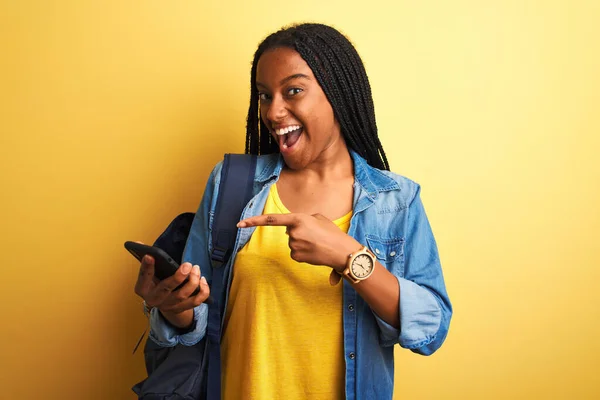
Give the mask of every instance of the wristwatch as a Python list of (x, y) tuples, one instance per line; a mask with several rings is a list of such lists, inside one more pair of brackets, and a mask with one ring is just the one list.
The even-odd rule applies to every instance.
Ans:
[(349, 255), (346, 267), (342, 272), (339, 272), (334, 269), (330, 275), (330, 284), (333, 286), (338, 284), (342, 277), (346, 277), (351, 283), (355, 284), (368, 278), (373, 272), (375, 265), (375, 255), (365, 246), (360, 250)]
[(148, 306), (148, 305), (144, 299), (142, 302), (143, 311), (144, 315), (148, 318), (150, 318), (150, 314), (151, 312), (154, 307)]

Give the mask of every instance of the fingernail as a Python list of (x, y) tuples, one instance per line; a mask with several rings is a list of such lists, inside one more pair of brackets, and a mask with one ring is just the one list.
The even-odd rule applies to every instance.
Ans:
[(200, 279), (203, 284), (207, 284), (207, 283), (206, 279), (203, 275)]
[(189, 263), (184, 263), (181, 269), (184, 274), (189, 274), (192, 268), (191, 264)]
[(237, 225), (238, 228), (242, 228), (246, 227), (247, 224), (244, 222), (239, 222)]
[(198, 265), (194, 265), (193, 268), (193, 273), (197, 275), (200, 275), (200, 269)]
[(142, 260), (142, 262), (146, 264), (150, 264), (151, 263), (151, 259), (150, 256), (146, 255), (145, 255)]

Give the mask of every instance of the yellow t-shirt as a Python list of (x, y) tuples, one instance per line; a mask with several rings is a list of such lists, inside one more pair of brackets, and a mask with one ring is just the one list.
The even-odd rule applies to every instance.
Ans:
[[(343, 350), (342, 285), (330, 286), (329, 281), (330, 268), (297, 262), (291, 259), (285, 227), (257, 227), (249, 241), (238, 253), (234, 264), (233, 277), (224, 324), (222, 344), (222, 386), (224, 399), (324, 399), (331, 400), (345, 398), (345, 368)], [(263, 213), (268, 214), (290, 213), (280, 200), (275, 183), (269, 193)], [(348, 230), (352, 212), (334, 222), (344, 233)]]

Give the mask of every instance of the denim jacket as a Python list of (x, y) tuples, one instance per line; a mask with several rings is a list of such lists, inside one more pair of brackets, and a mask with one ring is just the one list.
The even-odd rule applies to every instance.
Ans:
[[(378, 317), (345, 280), (343, 291), (343, 319), (345, 362), (346, 399), (392, 399), (394, 372), (394, 357), (393, 346), (397, 343), (402, 347), (423, 355), (430, 355), (440, 347), (448, 332), (452, 309), (446, 290), (436, 244), (419, 195), (419, 185), (404, 177), (369, 166), (363, 158), (351, 151), (355, 174), (353, 208), (353, 214), (348, 234), (369, 248), (376, 256), (379, 262), (397, 278), (400, 290), (399, 310), (400, 330), (396, 329)], [(194, 220), (182, 260), (200, 265), (202, 274), (211, 284), (212, 272), (210, 257), (212, 246), (211, 231), (220, 181), (221, 162), (211, 172), (204, 195)], [(150, 338), (160, 346), (193, 345), (204, 337), (207, 325), (208, 306), (203, 304), (194, 309), (195, 329), (182, 335), (164, 321), (156, 309), (152, 309)], [(277, 181), (284, 164), (282, 157), (278, 154), (259, 156), (254, 181), (254, 196), (244, 209), (242, 219), (262, 214), (271, 185)], [(226, 307), (232, 276), (232, 267), (237, 253), (249, 240), (254, 228), (239, 229), (233, 254), (225, 267)]]

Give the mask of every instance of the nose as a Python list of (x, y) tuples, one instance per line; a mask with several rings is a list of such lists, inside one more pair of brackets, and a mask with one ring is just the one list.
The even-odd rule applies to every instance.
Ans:
[(271, 100), (267, 105), (262, 107), (265, 111), (265, 115), (267, 120), (272, 123), (276, 123), (283, 120), (287, 114), (286, 104), (284, 100), (281, 96), (273, 96)]

